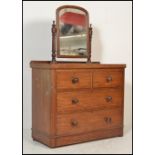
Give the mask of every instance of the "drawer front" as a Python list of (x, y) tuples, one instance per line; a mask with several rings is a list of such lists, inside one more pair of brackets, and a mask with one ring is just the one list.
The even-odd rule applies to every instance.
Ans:
[(92, 86), (92, 73), (90, 71), (84, 70), (78, 71), (80, 70), (60, 70), (62, 71), (58, 71), (56, 72), (57, 78), (57, 88), (60, 89), (66, 89), (83, 88), (91, 88)]
[(102, 87), (118, 87), (123, 86), (123, 70), (121, 69), (103, 69), (95, 71), (93, 73), (93, 85), (94, 89), (96, 86), (97, 88)]
[(122, 89), (108, 88), (109, 89), (95, 90), (87, 90), (81, 91), (63, 92), (59, 92), (57, 95), (57, 109), (58, 113), (64, 113), (85, 110), (93, 110), (103, 108), (109, 108), (121, 106), (123, 102), (123, 98)]
[(109, 110), (104, 110), (89, 112), (78, 113), (62, 115), (58, 115), (57, 118), (57, 135), (68, 135), (82, 133), (99, 130), (102, 129), (108, 129), (118, 127), (122, 127), (123, 123), (123, 114), (122, 109), (113, 109)]

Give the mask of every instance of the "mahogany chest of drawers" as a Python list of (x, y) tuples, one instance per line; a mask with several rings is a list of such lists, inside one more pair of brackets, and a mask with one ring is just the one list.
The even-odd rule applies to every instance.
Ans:
[(119, 136), (123, 136), (124, 95), (124, 70), (126, 66), (123, 64), (119, 64), (79, 63), (51, 63), (48, 61), (31, 61), (32, 73), (32, 138), (51, 147), (55, 147), (77, 143), (88, 141)]

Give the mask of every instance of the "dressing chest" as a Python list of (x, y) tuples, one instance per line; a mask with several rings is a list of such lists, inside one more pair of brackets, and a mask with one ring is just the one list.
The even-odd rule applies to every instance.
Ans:
[(32, 73), (32, 138), (45, 144), (51, 147), (55, 147), (77, 143), (93, 140), (105, 138), (115, 137), (123, 135), (123, 124), (124, 102), (124, 71), (126, 66), (123, 64), (110, 64), (88, 63), (52, 63), (49, 61), (31, 61)]
[[(81, 7), (69, 5), (65, 5), (56, 9), (56, 25), (54, 20), (51, 29), (52, 35), (52, 61), (31, 61), (30, 65), (32, 69), (32, 138), (51, 147), (55, 147), (77, 143), (106, 138), (121, 136), (123, 136), (123, 126), (124, 104), (124, 82), (125, 64), (101, 64), (98, 62), (91, 62), (91, 50), (92, 28), (91, 23), (89, 26), (89, 16), (88, 11)], [(71, 59), (84, 58), (84, 62), (71, 61), (73, 62), (56, 61), (61, 58)]]

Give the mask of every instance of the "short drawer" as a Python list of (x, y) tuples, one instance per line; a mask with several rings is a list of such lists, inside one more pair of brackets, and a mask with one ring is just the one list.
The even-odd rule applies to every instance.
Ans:
[(123, 73), (124, 74), (122, 69), (100, 69), (102, 70), (97, 70), (93, 72), (93, 86), (94, 88), (98, 87), (96, 88), (103, 87), (118, 87), (123, 86), (123, 75), (124, 77)]
[(100, 90), (87, 90), (79, 91), (63, 92), (59, 92), (57, 95), (57, 112), (60, 113), (74, 112), (83, 110), (107, 108), (120, 107), (123, 103), (123, 94), (122, 89), (109, 88), (105, 89), (107, 88)]
[(57, 88), (60, 89), (66, 89), (83, 88), (91, 88), (92, 86), (92, 73), (90, 71), (84, 70), (60, 70), (56, 72), (57, 80)]
[(71, 114), (59, 115), (57, 117), (57, 135), (68, 135), (82, 133), (99, 130), (102, 129), (108, 129), (113, 128), (122, 127), (123, 123), (123, 114), (122, 109), (113, 109), (109, 110), (104, 110), (88, 112), (78, 113)]

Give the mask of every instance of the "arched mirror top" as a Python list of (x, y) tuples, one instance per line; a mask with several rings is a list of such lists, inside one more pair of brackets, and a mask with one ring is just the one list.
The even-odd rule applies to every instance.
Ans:
[(56, 18), (57, 38), (57, 47), (56, 49), (58, 58), (87, 58), (88, 54), (89, 38), (88, 34), (89, 24), (88, 12), (84, 8), (77, 6), (70, 5), (66, 5), (58, 8), (57, 7), (56, 14)]
[(91, 54), (91, 43), (92, 29), (90, 25), (89, 27), (89, 15), (87, 10), (81, 7), (72, 5), (63, 5), (65, 6), (61, 6), (56, 9), (56, 25), (54, 21), (52, 27), (52, 62), (56, 62), (56, 58), (87, 58), (87, 62), (90, 62)]

